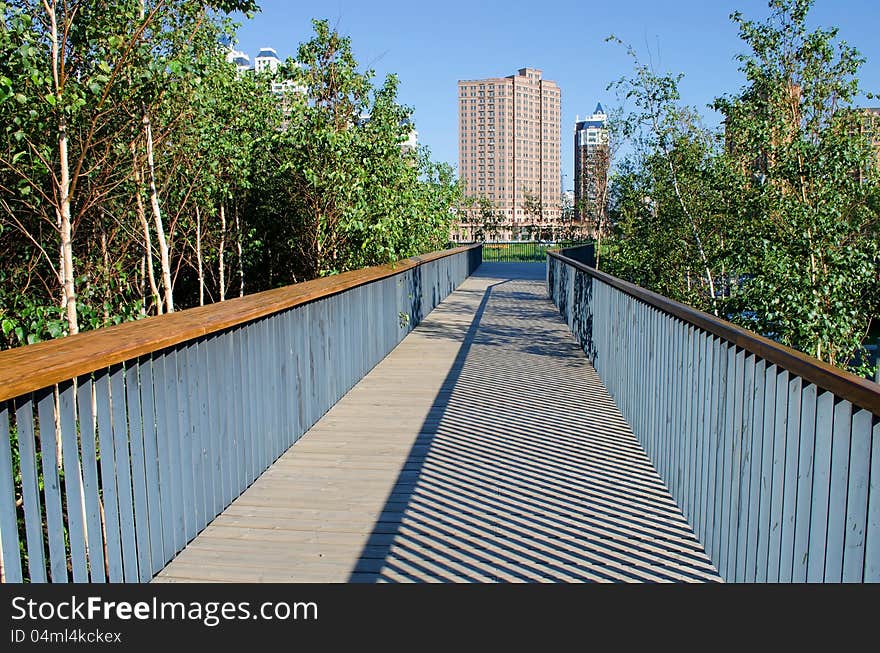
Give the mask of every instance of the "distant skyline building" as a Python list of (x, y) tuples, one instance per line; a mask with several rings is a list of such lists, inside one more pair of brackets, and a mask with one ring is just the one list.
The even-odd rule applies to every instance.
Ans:
[[(862, 124), (862, 128), (870, 137), (875, 150), (876, 158), (876, 165), (880, 168), (880, 107), (867, 107), (861, 109), (864, 114), (864, 119)], [(864, 171), (860, 171), (860, 179), (864, 178)]]
[(581, 120), (576, 115), (574, 142), (574, 200), (575, 220), (582, 221), (588, 219), (595, 210), (597, 199), (607, 184), (609, 161), (607, 116), (602, 106), (599, 102), (593, 114)]
[[(249, 56), (245, 53), (237, 50), (226, 44), (229, 49), (226, 55), (226, 61), (235, 64), (239, 74), (250, 72), (260, 73), (267, 71), (273, 74), (277, 72), (282, 63), (275, 49), (270, 47), (261, 48), (255, 58), (253, 66), (251, 66)], [(296, 84), (292, 79), (271, 82), (271, 91), (280, 98), (291, 92), (298, 92), (305, 93), (305, 88)], [(301, 64), (293, 63), (294, 67)]]
[(230, 47), (229, 51), (227, 53), (226, 58), (227, 62), (235, 64), (236, 68), (239, 73), (242, 73), (251, 69), (250, 57), (245, 53), (234, 49)]
[[(544, 79), (540, 69), (522, 68), (516, 74), (505, 77), (458, 81), (458, 115), (459, 177), (466, 185), (466, 194), (488, 199), (502, 218), (502, 237), (510, 238), (525, 234), (529, 227), (549, 227), (560, 221), (561, 138), (560, 89), (556, 82)], [(473, 238), (473, 227), (469, 231), (464, 220), (458, 238), (465, 239)], [(528, 209), (540, 205), (540, 216), (531, 215)]]
[(282, 62), (278, 56), (277, 51), (273, 48), (266, 47), (261, 48), (254, 60), (254, 70), (258, 73), (268, 69), (273, 73), (277, 71)]

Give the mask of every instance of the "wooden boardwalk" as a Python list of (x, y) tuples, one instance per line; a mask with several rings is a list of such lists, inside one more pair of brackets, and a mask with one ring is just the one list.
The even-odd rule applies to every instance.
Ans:
[(546, 295), (543, 264), (484, 264), (369, 374), (157, 575), (155, 582), (217, 581), (222, 582), (370, 582), (451, 581), (456, 582), (719, 581), (716, 571), (626, 423)]

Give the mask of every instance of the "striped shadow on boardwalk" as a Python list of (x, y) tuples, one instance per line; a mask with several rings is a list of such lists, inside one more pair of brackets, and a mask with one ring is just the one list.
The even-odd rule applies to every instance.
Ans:
[(202, 533), (154, 579), (160, 582), (212, 581), (443, 582), (719, 581), (716, 571), (613, 402), (546, 295), (543, 264), (484, 264)]

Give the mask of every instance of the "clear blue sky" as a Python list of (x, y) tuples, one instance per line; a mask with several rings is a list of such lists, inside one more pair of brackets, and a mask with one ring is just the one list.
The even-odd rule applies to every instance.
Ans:
[[(705, 105), (718, 95), (735, 91), (744, 83), (733, 57), (744, 48), (728, 15), (735, 9), (756, 20), (768, 14), (767, 0), (609, 0), (603, 3), (544, 0), (539, 2), (464, 0), (433, 2), (393, 0), (258, 0), (262, 11), (250, 20), (244, 20), (239, 33), (239, 48), (253, 57), (261, 46), (275, 47), (282, 59), (295, 54), (298, 43), (312, 37), (311, 18), (325, 18), (351, 39), (355, 55), (363, 68), (373, 68), (379, 77), (394, 72), (401, 78), (400, 102), (412, 107), (420, 142), (430, 147), (434, 159), (457, 166), (456, 80), (508, 75), (525, 66), (539, 68), (562, 88), (562, 115), (563, 171), (570, 188), (573, 162), (572, 132), (576, 114), (590, 114), (599, 100), (608, 109), (618, 105), (615, 97), (605, 87), (630, 69), (623, 47), (604, 42), (610, 33), (633, 45), (644, 58), (650, 50), (656, 69), (686, 74), (681, 86), (684, 101), (699, 107), (711, 122), (718, 121)], [(817, 0), (810, 18), (813, 26), (840, 26), (840, 36), (868, 58), (859, 75), (864, 89), (880, 92), (880, 0)], [(878, 99), (864, 104), (880, 105)]]

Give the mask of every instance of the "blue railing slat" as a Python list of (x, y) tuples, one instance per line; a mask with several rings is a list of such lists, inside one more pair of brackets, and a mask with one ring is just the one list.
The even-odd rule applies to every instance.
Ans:
[(67, 563), (59, 472), (57, 453), (57, 439), (55, 419), (56, 411), (54, 390), (50, 389), (39, 393), (37, 400), (41, 462), (49, 550), (51, 582), (56, 583), (68, 583)]
[[(407, 335), (425, 315), (476, 269), (481, 260), (478, 248), (434, 259), (346, 290), (150, 352), (60, 382), (57, 401), (52, 386), (13, 399), (22, 481), (22, 512), (15, 509), (16, 489), (9, 447), (12, 423), (7, 404), (0, 404), (0, 457), (0, 541), (6, 581), (65, 581), (118, 582), (147, 581), (170, 560)], [(25, 554), (21, 553), (17, 518), (24, 513)], [(56, 460), (56, 422), (60, 430), (62, 460)], [(63, 467), (65, 484), (60, 484), (59, 463)], [(38, 487), (41, 473), (46, 482), (42, 493)]]
[(32, 394), (15, 400), (15, 422), (17, 430), (21, 471), (28, 563), (28, 577), (31, 582), (47, 582), (47, 574), (45, 558), (45, 546), (42, 530), (42, 518), (37, 469)]
[(752, 403), (752, 425), (751, 438), (752, 456), (750, 468), (749, 497), (749, 524), (747, 536), (748, 540), (744, 581), (749, 582), (756, 582), (758, 563), (757, 559), (759, 538), (762, 531), (761, 523), (762, 487), (762, 473), (764, 462), (764, 409), (766, 378), (766, 362), (760, 358), (756, 363), (755, 376), (755, 384)]
[(78, 443), (75, 387), (73, 381), (59, 385), (59, 415), (62, 443), (62, 461), (64, 472), (64, 483), (68, 522), (68, 537), (70, 548), (70, 561), (73, 581), (77, 583), (87, 582), (89, 577), (86, 544), (83, 485), (83, 477), (80, 465), (80, 453)]
[[(548, 291), (652, 461), (721, 574), (727, 580), (753, 582), (855, 582), (880, 580), (880, 452), (880, 415), (853, 406), (846, 396), (859, 405), (874, 406), (871, 392), (859, 379), (840, 377), (840, 397), (815, 385), (829, 383), (827, 368), (795, 360), (804, 378), (779, 362), (794, 360), (790, 353), (763, 350), (737, 334), (736, 328), (716, 325), (708, 315), (693, 317), (694, 312), (570, 260), (575, 253), (550, 256), (547, 265)], [(583, 293), (576, 289), (588, 285), (593, 292)]]
[(842, 578), (844, 539), (846, 524), (846, 510), (851, 442), (852, 407), (849, 401), (840, 401), (835, 404), (830, 477), (828, 532), (826, 541), (825, 582), (840, 583)]
[(190, 447), (192, 483), (191, 495), (192, 521), (188, 526), (187, 539), (191, 539), (204, 528), (206, 521), (205, 475), (202, 438), (205, 427), (204, 421), (205, 415), (202, 395), (206, 369), (202, 366), (200, 352), (203, 343), (198, 340), (186, 347), (187, 375), (187, 395), (190, 431)]
[(865, 559), (864, 581), (873, 583), (880, 582), (880, 422), (875, 415), (872, 436), (871, 460), (868, 507), (866, 530)]
[(18, 521), (12, 459), (8, 409), (5, 401), (0, 407), (0, 543), (5, 581), (17, 583), (23, 580), (22, 568), (19, 550)]
[(739, 506), (739, 516), (736, 546), (736, 565), (734, 581), (745, 582), (747, 575), (747, 566), (750, 538), (752, 513), (751, 481), (752, 475), (754, 450), (753, 429), (755, 392), (756, 384), (757, 361), (755, 355), (750, 355), (745, 358), (742, 393), (743, 400), (741, 422), (741, 438), (743, 454), (741, 458), (740, 475)]
[(817, 395), (816, 384), (809, 384), (802, 389), (799, 441), (799, 450), (797, 492), (797, 502), (795, 514), (795, 523), (794, 544), (792, 560), (792, 581), (800, 583), (806, 582), (807, 576), (813, 485), (813, 465), (815, 446)]
[(158, 487), (161, 511), (162, 559), (162, 566), (172, 559), (176, 551), (175, 526), (177, 509), (175, 497), (174, 468), (171, 444), (174, 431), (170, 428), (171, 422), (169, 388), (173, 388), (173, 369), (165, 369), (172, 365), (169, 352), (167, 352), (152, 355), (153, 392), (156, 414), (157, 442), (157, 470), (159, 482)]
[(179, 548), (183, 547), (197, 532), (196, 518), (198, 497), (195, 492), (193, 451), (194, 443), (193, 430), (196, 416), (190, 406), (193, 389), (194, 377), (199, 373), (189, 366), (189, 351), (195, 346), (192, 342), (179, 348), (176, 353), (176, 377), (177, 414), (179, 429), (178, 451), (180, 486), (181, 513), (182, 519)]
[(842, 582), (854, 583), (863, 582), (866, 525), (868, 504), (868, 486), (870, 478), (871, 432), (873, 417), (871, 413), (865, 410), (860, 410), (852, 416), (851, 442), (843, 560)]
[(745, 350), (738, 350), (735, 356), (735, 381), (732, 389), (734, 394), (732, 427), (729, 446), (731, 453), (729, 468), (729, 494), (728, 515), (726, 520), (728, 530), (726, 540), (728, 562), (726, 570), (726, 578), (735, 578), (737, 565), (737, 546), (739, 539), (739, 533), (741, 513), (740, 499), (741, 495), (742, 463), (744, 451), (743, 440), (743, 399), (745, 383)]
[(825, 573), (825, 558), (827, 531), (832, 449), (832, 434), (834, 409), (834, 394), (824, 391), (817, 400), (815, 453), (814, 455), (812, 509), (808, 565), (807, 582), (823, 582)]
[(139, 362), (140, 386), (140, 400), (143, 428), (144, 481), (146, 489), (146, 498), (150, 553), (149, 564), (150, 575), (154, 574), (164, 566), (164, 545), (162, 528), (163, 514), (160, 491), (159, 432), (157, 428), (156, 403), (155, 395), (156, 379), (154, 372), (154, 358), (145, 356)]
[(212, 393), (205, 387), (205, 397), (207, 413), (207, 433), (208, 447), (206, 453), (206, 463), (209, 474), (209, 479), (207, 487), (207, 520), (211, 520), (222, 510), (221, 502), (224, 495), (223, 480), (223, 459), (225, 451), (222, 442), (220, 413), (222, 409), (224, 395), (221, 388), (223, 381), (217, 368), (217, 350), (219, 345), (217, 335), (212, 335), (206, 339), (203, 353), (204, 357), (203, 364), (207, 379), (210, 379), (212, 384), (216, 384), (218, 392)]
[(796, 526), (797, 492), (799, 461), (801, 405), (803, 394), (802, 380), (799, 376), (790, 379), (787, 391), (786, 447), (782, 515), (780, 528), (781, 532), (781, 547), (779, 571), (779, 582), (791, 582), (794, 564), (794, 542)]
[(767, 582), (779, 583), (779, 575), (781, 552), (784, 488), (785, 490), (785, 473), (787, 446), (787, 419), (788, 373), (785, 369), (777, 373), (772, 425), (773, 431), (773, 451), (771, 491), (769, 536)]
[[(125, 376), (126, 400), (128, 411), (131, 469), (131, 477), (134, 511), (134, 526), (136, 557), (138, 565), (138, 579), (142, 582), (148, 581), (152, 576), (146, 477), (144, 447), (144, 421), (141, 397), (140, 365), (136, 360), (127, 364)], [(145, 378), (143, 382), (147, 383), (151, 380)]]
[[(129, 429), (125, 385), (125, 369), (121, 366), (114, 366), (110, 375), (112, 434), (115, 458), (115, 470), (117, 497), (119, 508), (119, 523), (123, 560), (123, 569), (125, 582), (137, 582), (139, 578), (138, 569), (137, 541), (135, 532), (131, 468), (131, 456), (129, 444)], [(131, 415), (132, 421), (137, 421), (137, 416)]]
[(92, 583), (104, 583), (106, 579), (101, 503), (99, 493), (100, 489), (97, 464), (97, 430), (94, 387), (91, 377), (80, 377), (77, 390), (82, 458), (83, 486), (86, 508), (86, 518), (88, 553), (90, 579)]

